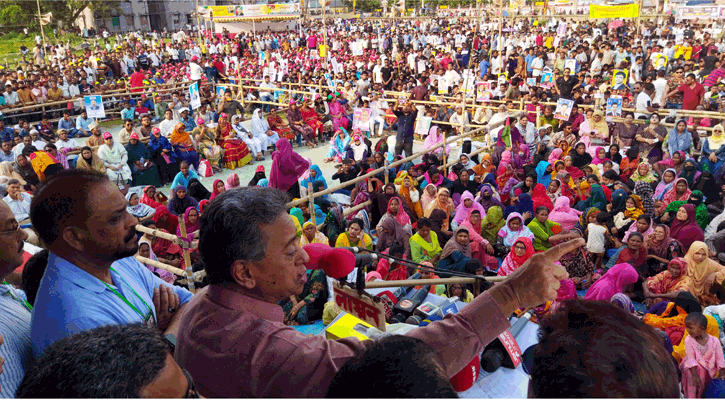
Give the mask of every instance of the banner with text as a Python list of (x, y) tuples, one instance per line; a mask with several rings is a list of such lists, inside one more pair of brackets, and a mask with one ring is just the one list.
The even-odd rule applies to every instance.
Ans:
[(639, 14), (639, 8), (638, 4), (631, 4), (610, 6), (606, 5), (595, 5), (591, 4), (589, 10), (589, 18), (636, 18)]

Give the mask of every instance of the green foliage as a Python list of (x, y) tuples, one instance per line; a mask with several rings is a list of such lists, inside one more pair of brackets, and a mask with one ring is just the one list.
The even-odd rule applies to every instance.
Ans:
[(23, 8), (16, 4), (10, 4), (3, 8), (0, 12), (0, 25), (9, 26), (20, 25), (22, 20), (24, 19), (23, 14)]
[[(356, 0), (355, 4), (355, 8), (356, 12), (373, 12), (378, 9), (382, 9), (381, 1), (377, 0)], [(343, 0), (343, 4), (347, 9), (352, 10), (353, 2), (352, 0)], [(388, 0), (389, 5), (395, 0)]]

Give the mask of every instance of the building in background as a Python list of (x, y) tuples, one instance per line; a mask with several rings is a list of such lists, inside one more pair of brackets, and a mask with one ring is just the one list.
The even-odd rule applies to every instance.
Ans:
[[(159, 32), (164, 30), (171, 31), (183, 28), (196, 26), (196, 1), (188, 0), (127, 0), (121, 2), (119, 12), (109, 15), (103, 15), (99, 12), (94, 12), (87, 8), (76, 21), (77, 27), (89, 29), (92, 27), (98, 30), (106, 29), (111, 33), (125, 32), (138, 30), (143, 31), (155, 31)], [(216, 5), (225, 1), (223, 0), (198, 0), (198, 5)]]

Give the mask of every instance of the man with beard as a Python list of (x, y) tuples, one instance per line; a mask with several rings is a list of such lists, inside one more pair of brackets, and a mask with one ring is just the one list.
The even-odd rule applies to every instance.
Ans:
[(105, 325), (143, 323), (157, 327), (168, 334), (176, 334), (185, 305), (193, 295), (184, 289), (166, 283), (133, 258), (138, 248), (135, 226), (139, 221), (126, 211), (127, 203), (117, 186), (104, 175), (93, 171), (68, 170), (52, 176), (36, 193), (31, 204), (31, 220), (50, 251), (47, 268), (38, 289), (31, 329), (34, 355), (39, 356), (48, 345), (66, 336)]

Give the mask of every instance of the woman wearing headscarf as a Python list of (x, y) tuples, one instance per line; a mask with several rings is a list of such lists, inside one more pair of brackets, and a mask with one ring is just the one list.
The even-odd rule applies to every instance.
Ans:
[(433, 221), (426, 219), (420, 219), (418, 227), (418, 232), (410, 237), (409, 243), (411, 252), (411, 258), (413, 262), (420, 263), (427, 261), (436, 264), (439, 260), (442, 249), (437, 233), (433, 229)]
[(502, 264), (497, 273), (498, 276), (508, 276), (526, 262), (535, 252), (533, 245), (530, 239), (526, 237), (520, 237), (515, 240), (510, 252), (503, 261)]
[(696, 180), (693, 186), (693, 192), (698, 191), (702, 192), (704, 197), (704, 203), (706, 206), (717, 203), (722, 201), (720, 193), (721, 189), (718, 185), (713, 174), (710, 172), (703, 172)]
[(624, 116), (624, 121), (616, 123), (613, 134), (612, 142), (618, 146), (616, 151), (619, 151), (619, 146), (625, 147), (629, 147), (633, 145), (638, 129), (638, 125), (633, 124), (634, 117), (633, 113), (627, 112)]
[(478, 210), (481, 215), (485, 217), (485, 211), (479, 203), (475, 202), (474, 197), (470, 192), (466, 190), (460, 198), (460, 202), (457, 207), (455, 211), (453, 222), (454, 222), (454, 228), (461, 224), (467, 219), (469, 215), (472, 210)]
[(654, 227), (653, 231), (645, 236), (645, 246), (648, 250), (648, 262), (650, 270), (659, 272), (665, 269), (669, 261), (675, 258), (684, 256), (685, 252), (681, 243), (670, 237), (670, 229), (667, 225), (659, 224)]
[(703, 164), (707, 166), (707, 171), (714, 172), (725, 163), (725, 126), (718, 124), (713, 127), (711, 136), (704, 139), (704, 142), (702, 146)]
[(302, 102), (302, 106), (299, 111), (305, 123), (312, 128), (315, 133), (321, 134), (323, 129), (323, 123), (314, 109), (310, 105), (311, 102), (309, 98), (303, 98)]
[[(357, 184), (357, 190), (355, 194), (354, 199), (350, 207), (353, 208), (357, 206), (370, 200), (370, 195), (368, 192), (367, 182), (364, 181)], [(365, 211), (366, 214), (370, 212), (370, 206), (366, 206), (359, 211)], [(351, 220), (357, 216), (351, 213), (346, 218), (347, 220)]]
[(674, 258), (666, 264), (667, 269), (654, 276), (648, 278), (645, 285), (643, 285), (644, 293), (646, 298), (645, 305), (649, 307), (663, 301), (674, 301), (681, 292), (693, 292), (693, 284), (692, 280), (687, 274), (688, 266), (686, 261), (682, 258)]
[(265, 167), (262, 165), (258, 165), (255, 170), (255, 173), (252, 178), (249, 182), (247, 186), (252, 187), (257, 186), (259, 181), (263, 179), (266, 179)]
[(636, 183), (639, 182), (651, 183), (659, 181), (655, 175), (654, 175), (651, 167), (648, 161), (644, 161), (640, 162), (637, 168), (630, 177), (631, 180)]
[(178, 216), (171, 214), (167, 206), (156, 207), (156, 211), (152, 218), (155, 223), (159, 229), (167, 230), (165, 231), (169, 232), (176, 232), (178, 225)]
[(681, 206), (685, 204), (690, 204), (696, 207), (696, 220), (698, 224), (704, 231), (707, 227), (709, 220), (709, 216), (707, 207), (703, 201), (704, 196), (702, 192), (698, 190), (694, 190), (690, 195), (689, 199), (686, 201), (675, 201), (667, 205), (664, 212), (670, 219), (674, 217)]
[(572, 179), (576, 180), (580, 178), (584, 178), (585, 174), (580, 167), (579, 169), (573, 165), (573, 156), (565, 156), (564, 159), (565, 170), (569, 173)]
[(725, 267), (708, 257), (709, 250), (706, 244), (700, 240), (693, 242), (684, 258), (687, 263), (687, 275), (692, 281), (692, 293), (703, 306), (717, 305), (721, 302), (713, 291), (715, 285), (719, 286), (725, 279)]
[(501, 229), (506, 223), (503, 217), (503, 212), (501, 206), (493, 206), (488, 209), (485, 217), (481, 223), (481, 236), (494, 246), (498, 240), (498, 234)]
[(225, 190), (228, 190), (237, 188), (241, 187), (239, 178), (237, 173), (234, 173), (229, 175), (226, 179), (225, 184)]
[(552, 201), (546, 193), (546, 189), (544, 185), (540, 184), (536, 184), (533, 188), (531, 194), (532, 199), (533, 203), (533, 208), (536, 209), (541, 206), (546, 207), (550, 211), (554, 209)]
[(663, 205), (668, 206), (670, 203), (678, 201), (688, 201), (692, 193), (688, 187), (687, 180), (684, 178), (677, 178), (669, 189), (664, 192), (663, 199)]
[(546, 194), (550, 199), (554, 203), (558, 198), (562, 196), (562, 184), (560, 180), (557, 179), (553, 179), (549, 184), (547, 188)]
[[(290, 100), (289, 104), (289, 108), (286, 113), (287, 119), (289, 123), (289, 126), (296, 136), (301, 136), (305, 141), (307, 146), (311, 148), (316, 147), (315, 132), (313, 128), (306, 124), (297, 104), (294, 100)], [(334, 130), (337, 130), (340, 126), (333, 123)]]
[(503, 210), (503, 206), (497, 196), (494, 189), (489, 184), (485, 184), (480, 187), (480, 197), (479, 202), (487, 213), (490, 208), (495, 206), (499, 207)]
[[(104, 174), (106, 173), (106, 169), (105, 165), (95, 153), (88, 146), (84, 146), (81, 151), (81, 157), (77, 158), (76, 167), (77, 169), (97, 171)], [(1, 175), (21, 180), (21, 184), (24, 186), (25, 180), (16, 172), (12, 170), (12, 166), (10, 162), (2, 162), (0, 166), (6, 165), (6, 168), (10, 168), (12, 175), (17, 175), (17, 177), (11, 176), (4, 172)]]
[(313, 243), (318, 243), (329, 244), (328, 238), (325, 235), (318, 231), (315, 223), (311, 221), (306, 221), (302, 226), (302, 235), (300, 239), (300, 245), (303, 246)]
[(158, 170), (151, 160), (151, 154), (147, 147), (139, 141), (139, 136), (135, 132), (131, 134), (129, 142), (125, 147), (128, 157), (127, 163), (132, 172), (132, 186), (145, 186), (147, 185), (161, 186)]
[(680, 172), (679, 177), (684, 178), (687, 182), (689, 188), (693, 188), (695, 181), (701, 174), (696, 167), (697, 164), (695, 160), (689, 157), (685, 162), (683, 166), (683, 170)]
[(398, 194), (404, 199), (407, 204), (408, 208), (412, 213), (411, 219), (412, 223), (416, 223), (417, 219), (423, 216), (423, 210), (420, 201), (420, 193), (416, 189), (413, 180), (405, 170), (398, 173), (398, 174), (394, 182)]
[(575, 227), (582, 213), (580, 211), (570, 208), (570, 200), (566, 197), (559, 197), (554, 204), (553, 210), (549, 215), (549, 219), (556, 223), (560, 224), (563, 230), (568, 232)]
[(610, 269), (598, 280), (590, 287), (585, 296), (585, 300), (608, 301), (617, 293), (623, 293), (626, 286), (633, 284), (638, 280), (638, 272), (630, 265), (626, 263), (621, 263), (614, 266)]
[(269, 186), (287, 192), (292, 198), (296, 198), (300, 197), (300, 192), (298, 179), (310, 166), (309, 162), (292, 150), (292, 147), (288, 140), (283, 138), (278, 141), (276, 145), (278, 150), (272, 153), (272, 165), (269, 180)]
[(616, 227), (620, 230), (626, 227), (630, 227), (634, 229), (635, 224), (634, 223), (644, 212), (641, 198), (636, 195), (628, 196), (625, 201), (625, 208), (615, 215), (613, 219)]
[[(186, 209), (183, 215), (184, 225), (186, 233), (186, 238), (190, 241), (192, 241), (194, 237), (196, 232), (200, 230), (201, 227), (200, 222), (200, 216), (199, 212), (196, 207), (191, 206)], [(177, 228), (176, 235), (183, 238), (181, 231), (181, 224)]]
[(406, 256), (410, 256), (410, 250), (409, 241), (412, 234), (412, 229), (409, 216), (405, 213), (400, 197), (392, 197), (389, 202), (387, 207), (387, 211), (380, 220), (376, 228), (378, 235), (377, 249), (380, 251), (386, 250), (396, 242), (402, 244), (406, 250)]
[[(458, 228), (453, 234), (453, 235), (444, 246), (438, 266), (439, 270), (462, 272), (467, 272), (466, 267), (472, 256), (472, 252), (470, 244), (470, 239), (468, 230), (464, 228)], [(439, 274), (443, 277), (444, 277), (444, 274)]]
[[(336, 239), (334, 247), (363, 247), (369, 250), (373, 250), (373, 242), (371, 237), (364, 231), (364, 227), (359, 219), (354, 219), (347, 223), (347, 230), (339, 234)], [(331, 212), (333, 211), (337, 214), (337, 209), (332, 207)], [(330, 237), (328, 234), (328, 240)]]
[(586, 138), (592, 138), (590, 139), (586, 139), (589, 143), (587, 143), (587, 147), (591, 144), (591, 139), (599, 139), (608, 142), (609, 136), (609, 128), (607, 123), (604, 118), (604, 114), (600, 109), (596, 109), (593, 114), (592, 118), (588, 119), (580, 125), (579, 134)]
[(497, 234), (497, 238), (495, 248), (497, 257), (503, 257), (510, 252), (511, 248), (516, 240), (521, 237), (526, 237), (533, 241), (534, 239), (534, 234), (524, 223), (525, 221), (521, 214), (514, 212), (508, 216), (504, 225), (500, 229)]
[(667, 137), (667, 151), (671, 154), (678, 151), (682, 151), (689, 155), (694, 145), (692, 138), (692, 134), (687, 130), (687, 124), (684, 119), (680, 119), (675, 124), (675, 125), (669, 133)]
[(449, 221), (450, 217), (455, 211), (455, 207), (450, 197), (449, 191), (444, 187), (439, 187), (436, 199), (429, 204), (424, 211), (424, 215), (429, 218), (434, 210), (438, 209), (444, 211), (446, 214), (446, 219), (442, 223), (441, 229), (445, 230), (449, 230)]
[(638, 147), (632, 147), (626, 151), (626, 157), (623, 158), (620, 163), (620, 177), (623, 182), (627, 182), (632, 175), (638, 167), (640, 162), (640, 153)]
[(329, 110), (330, 114), (333, 124), (333, 130), (336, 130), (341, 127), (348, 128), (349, 122), (345, 114), (345, 107), (343, 106), (338, 98), (340, 94), (336, 92), (328, 97), (329, 103)]
[(171, 144), (166, 137), (162, 136), (159, 128), (153, 128), (152, 131), (148, 146), (151, 153), (151, 157), (155, 164), (159, 170), (160, 180), (162, 185), (165, 185), (173, 181), (174, 178), (179, 171), (179, 161), (176, 153)]
[(143, 190), (143, 194), (140, 200), (140, 202), (149, 206), (155, 209), (163, 205), (156, 199), (156, 188), (153, 186), (146, 186)]
[[(152, 239), (147, 238), (145, 234), (139, 240), (139, 247), (137, 255), (148, 258), (154, 261), (159, 261), (152, 249)], [(174, 274), (163, 269), (154, 267), (145, 263), (141, 263), (154, 274), (169, 284), (173, 284), (176, 278)], [(144, 253), (148, 250), (148, 254)]]
[[(185, 269), (185, 263), (183, 257), (183, 249), (178, 245), (165, 238), (155, 237), (152, 241), (152, 251), (163, 263), (171, 265), (175, 267)], [(164, 229), (161, 229), (162, 232), (170, 233)]]
[(184, 124), (180, 122), (174, 128), (170, 136), (169, 141), (182, 161), (186, 161), (196, 169), (198, 170), (199, 166), (199, 156), (194, 147), (193, 142), (188, 132), (186, 132), (186, 128)]
[(655, 200), (663, 200), (665, 195), (674, 185), (676, 178), (677, 172), (672, 168), (667, 168), (662, 174), (662, 180), (659, 182), (654, 191), (653, 198)]
[(429, 218), (432, 224), (431, 230), (435, 232), (441, 247), (444, 247), (445, 245), (452, 236), (453, 232), (447, 228), (445, 230), (443, 227), (444, 221), (447, 221), (447, 216), (444, 211), (439, 209), (434, 209)]
[(574, 151), (571, 155), (572, 159), (572, 165), (577, 168), (581, 168), (591, 163), (593, 159), (591, 155), (586, 152), (586, 146), (584, 142), (580, 142), (575, 145)]
[(218, 179), (213, 182), (213, 185), (212, 192), (209, 198), (210, 201), (217, 197), (219, 195), (226, 191), (224, 181)]
[(551, 178), (552, 165), (547, 161), (540, 161), (537, 165), (535, 170), (537, 177), (537, 182), (545, 186), (543, 187), (548, 187), (552, 179)]
[(600, 210), (605, 210), (607, 203), (606, 197), (604, 191), (599, 184), (592, 184), (590, 188), (590, 197), (576, 205), (576, 209), (583, 210), (590, 207), (594, 207)]
[(326, 181), (319, 166), (315, 164), (310, 166), (309, 175), (300, 183), (301, 187), (307, 189), (309, 183), (321, 182), (325, 190), (328, 188)]
[(131, 181), (132, 173), (127, 163), (128, 159), (128, 154), (124, 147), (115, 142), (111, 134), (106, 132), (104, 135), (104, 139), (105, 143), (98, 148), (98, 156), (106, 167), (106, 173), (111, 181), (115, 183), (126, 183)]
[(203, 200), (209, 200), (211, 194), (197, 178), (193, 178), (188, 181), (187, 187), (187, 195), (195, 199), (199, 202)]
[(197, 127), (192, 132), (196, 140), (197, 151), (203, 155), (206, 160), (208, 160), (214, 172), (221, 172), (220, 163), (222, 156), (222, 148), (216, 143), (215, 133), (210, 130), (204, 122), (202, 118), (197, 118)]
[(462, 200), (462, 195), (466, 192), (473, 194), (477, 193), (478, 186), (474, 181), (470, 180), (470, 171), (463, 169), (460, 173), (458, 178), (453, 182), (451, 191), (453, 200), (455, 205), (459, 205)]
[(252, 161), (252, 156), (247, 146), (242, 140), (237, 137), (237, 134), (229, 120), (226, 113), (221, 113), (219, 119), (216, 129), (216, 138), (217, 142), (224, 150), (224, 158), (223, 156), (224, 167), (228, 169), (235, 169), (238, 167), (242, 167)]
[(560, 148), (555, 148), (551, 153), (549, 156), (547, 161), (552, 165), (554, 165), (558, 161), (563, 161), (563, 152)]
[(691, 245), (695, 242), (704, 240), (704, 236), (703, 231), (698, 224), (696, 218), (696, 209), (694, 205), (690, 204), (684, 204), (679, 209), (676, 215), (676, 217), (671, 227), (670, 237), (678, 241), (682, 244), (685, 251), (688, 251)]
[[(432, 126), (429, 131), (429, 132), (424, 141), (423, 146), (423, 151), (427, 151), (430, 153), (438, 155), (442, 155), (443, 147), (439, 147), (435, 149), (429, 150), (436, 145), (441, 143), (445, 140), (445, 136), (437, 131), (439, 131), (438, 126)], [(450, 146), (446, 145), (445, 148), (446, 153), (449, 154), (450, 152)]]
[(536, 251), (545, 251), (553, 246), (552, 242), (564, 238), (559, 236), (561, 232), (561, 226), (558, 224), (548, 219), (549, 215), (549, 210), (542, 206), (535, 210), (535, 217), (527, 226), (534, 235), (534, 247)]
[(172, 215), (179, 216), (184, 214), (189, 207), (193, 207), (198, 208), (198, 201), (195, 199), (187, 195), (187, 189), (183, 185), (179, 185), (174, 188), (173, 197), (169, 201), (167, 207), (169, 211)]
[(340, 159), (340, 161), (345, 157), (346, 149), (350, 143), (351, 137), (344, 128), (340, 128), (335, 131), (330, 143), (330, 148), (327, 153), (324, 161), (328, 162), (332, 161), (336, 157)]
[(498, 175), (496, 179), (497, 187), (501, 196), (500, 202), (504, 203), (508, 202), (510, 189), (508, 186), (512, 188), (514, 184), (519, 183), (514, 176), (514, 168), (510, 165), (505, 165), (501, 164), (498, 169)]
[(127, 201), (127, 212), (136, 217), (141, 221), (152, 218), (155, 212), (155, 209), (148, 205), (140, 202), (139, 198), (137, 193), (133, 192), (128, 192), (125, 197)]

